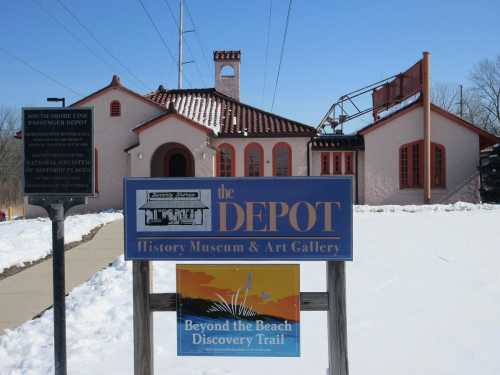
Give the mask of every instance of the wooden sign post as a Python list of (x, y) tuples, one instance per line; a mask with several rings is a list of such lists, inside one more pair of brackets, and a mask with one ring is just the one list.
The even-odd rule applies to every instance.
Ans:
[[(154, 375), (153, 323), (152, 312), (177, 311), (177, 293), (151, 293), (151, 277), (150, 260), (292, 260), (326, 260), (327, 292), (300, 292), (300, 311), (327, 311), (329, 375), (348, 375), (346, 309), (345, 260), (352, 260), (352, 178), (323, 178), (307, 177), (303, 178), (269, 178), (139, 179), (127, 178), (124, 183), (125, 247), (125, 259), (133, 261), (133, 318), (134, 340), (134, 375)], [(263, 231), (263, 227), (273, 229), (273, 234)], [(261, 212), (252, 211), (258, 204)]]

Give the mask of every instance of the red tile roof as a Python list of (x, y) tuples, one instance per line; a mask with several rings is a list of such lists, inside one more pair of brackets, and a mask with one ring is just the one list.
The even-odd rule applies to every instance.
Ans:
[(263, 136), (300, 137), (309, 137), (316, 134), (315, 128), (256, 108), (242, 103), (217, 91), (213, 88), (205, 89), (159, 90), (147, 95), (146, 98), (168, 108), (172, 106), (179, 114), (211, 129), (221, 137), (259, 137)]

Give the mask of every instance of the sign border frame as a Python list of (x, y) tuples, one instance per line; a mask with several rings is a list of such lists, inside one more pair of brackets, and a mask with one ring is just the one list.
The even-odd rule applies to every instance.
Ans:
[[(68, 107), (21, 107), (22, 113), (21, 126), (23, 146), (22, 159), (22, 192), (24, 196), (29, 197), (96, 197), (95, 186), (95, 134), (95, 119), (94, 108), (90, 106), (76, 108)], [(26, 144), (24, 136), (25, 132), (24, 125), (25, 110), (55, 110), (59, 111), (78, 110), (91, 110), (91, 142), (92, 146), (91, 148), (92, 188), (92, 193), (68, 193), (64, 192), (56, 193), (27, 193), (25, 190), (25, 150)]]
[[(245, 177), (241, 176), (235, 177), (209, 177), (205, 176), (201, 177), (135, 177), (124, 176), (123, 180), (123, 198), (124, 202), (123, 206), (124, 224), (124, 260), (129, 261), (165, 261), (182, 262), (187, 261), (192, 262), (221, 261), (228, 262), (246, 261), (250, 262), (279, 261), (299, 261), (354, 261), (354, 228), (353, 191), (352, 187), (353, 183), (353, 176), (349, 175), (329, 175), (327, 176), (289, 176), (285, 177), (281, 176)], [(141, 259), (135, 258), (130, 258), (127, 256), (128, 228), (126, 217), (127, 217), (127, 204), (126, 206), (127, 192), (126, 187), (127, 181), (139, 181), (162, 180), (164, 179), (180, 181), (199, 180), (211, 180), (230, 181), (228, 180), (238, 181), (259, 180), (257, 181), (269, 180), (273, 181), (277, 179), (284, 180), (300, 179), (309, 180), (319, 180), (323, 179), (342, 180), (350, 181), (351, 188), (348, 193), (351, 204), (351, 215), (350, 226), (351, 230), (350, 247), (350, 257), (324, 258), (297, 257), (271, 258), (267, 259), (263, 258), (250, 258), (246, 257), (224, 258), (214, 257), (194, 258), (190, 257), (174, 258), (153, 258), (155, 257)], [(274, 237), (268, 237), (269, 240)]]

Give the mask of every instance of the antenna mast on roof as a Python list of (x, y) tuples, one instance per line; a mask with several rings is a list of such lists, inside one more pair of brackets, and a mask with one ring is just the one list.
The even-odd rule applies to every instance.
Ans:
[(184, 30), (183, 19), (183, 0), (179, 0), (179, 35), (178, 58), (178, 89), (183, 89), (183, 65), (194, 62), (194, 60), (187, 61), (183, 61), (183, 34), (194, 31), (194, 29), (188, 30)]

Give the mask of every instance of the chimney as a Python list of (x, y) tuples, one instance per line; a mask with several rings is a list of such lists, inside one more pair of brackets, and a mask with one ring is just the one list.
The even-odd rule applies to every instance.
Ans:
[(214, 51), (215, 77), (215, 86), (216, 90), (239, 101), (240, 97), (240, 65), (241, 51)]

